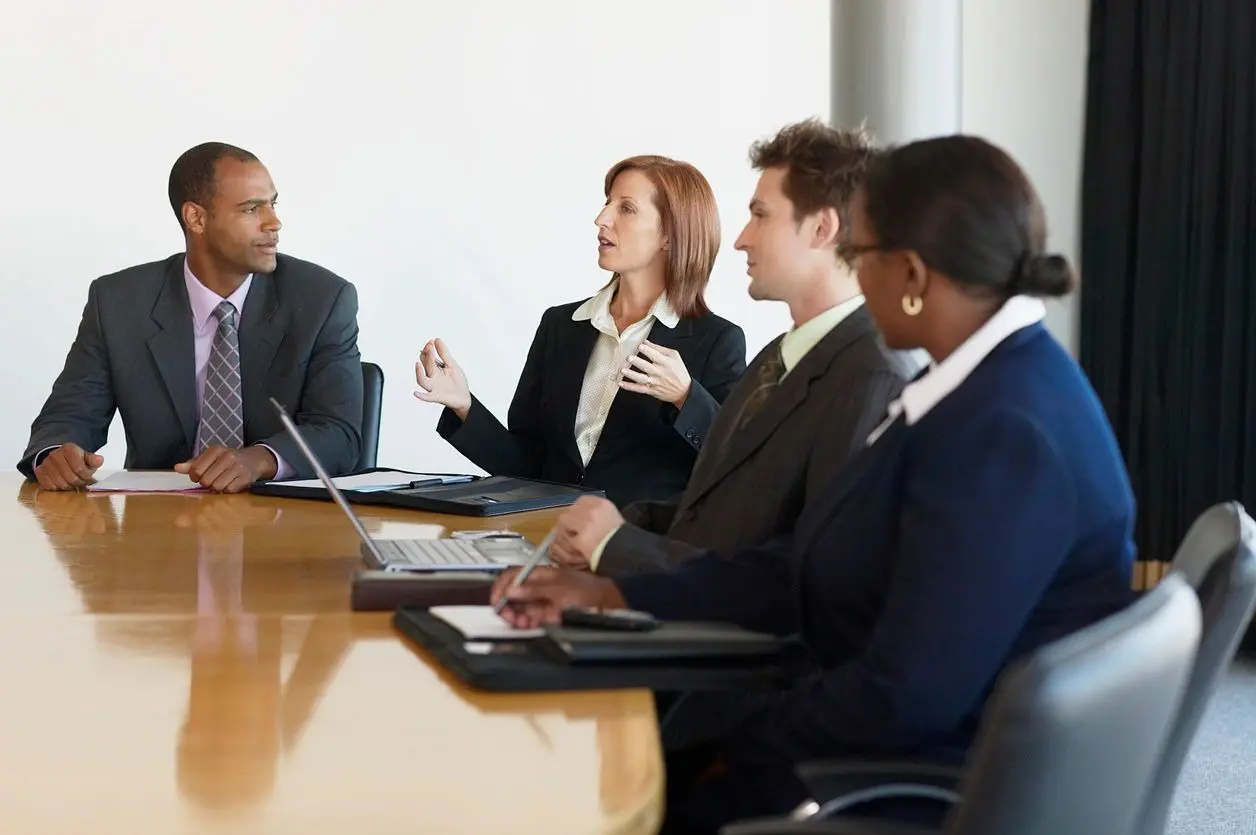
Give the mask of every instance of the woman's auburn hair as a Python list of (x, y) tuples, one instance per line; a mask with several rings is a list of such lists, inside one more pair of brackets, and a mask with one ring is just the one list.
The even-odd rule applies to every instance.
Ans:
[(661, 216), (662, 233), (668, 242), (664, 283), (669, 302), (681, 318), (697, 317), (709, 311), (704, 295), (720, 245), (720, 221), (714, 194), (706, 178), (691, 164), (659, 155), (639, 155), (622, 160), (610, 168), (605, 177), (604, 196), (609, 197), (615, 179), (625, 171), (638, 170), (648, 177), (655, 188), (654, 203)]

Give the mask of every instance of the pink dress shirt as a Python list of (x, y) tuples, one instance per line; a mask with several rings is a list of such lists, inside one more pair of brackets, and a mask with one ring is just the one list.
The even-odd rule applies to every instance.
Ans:
[[(208, 363), (219, 320), (212, 313), (224, 299), (201, 283), (192, 272), (185, 258), (184, 275), (192, 316), (197, 399), (196, 410), (198, 428)], [(235, 292), (225, 299), (237, 309), (236, 324), (239, 330), (242, 321), (245, 306), (252, 279), (250, 274)], [(261, 444), (273, 454), (277, 463), (276, 479), (288, 478), (293, 471), (274, 449), (265, 444)]]

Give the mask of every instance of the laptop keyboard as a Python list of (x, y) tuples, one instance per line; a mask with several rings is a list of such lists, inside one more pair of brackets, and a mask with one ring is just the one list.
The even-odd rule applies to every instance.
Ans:
[(471, 541), (455, 539), (421, 539), (419, 540), (377, 540), (376, 544), (383, 556), (389, 561), (419, 565), (497, 565), (491, 560), (482, 554)]

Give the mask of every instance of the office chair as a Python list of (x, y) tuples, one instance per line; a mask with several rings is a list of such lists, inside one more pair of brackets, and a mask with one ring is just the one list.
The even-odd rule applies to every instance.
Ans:
[[(1202, 610), (1202, 637), (1190, 681), (1172, 728), (1137, 830), (1140, 835), (1163, 835), (1172, 798), (1186, 756), (1219, 679), (1230, 664), (1256, 604), (1256, 525), (1239, 503), (1231, 502), (1212, 506), (1196, 519), (1180, 544), (1171, 565), (1171, 573), (1178, 573), (1195, 591)], [(798, 818), (824, 811), (824, 817), (840, 813), (869, 800), (893, 795), (930, 798), (947, 803), (958, 803), (963, 768), (900, 762), (849, 762), (807, 762), (797, 770), (817, 804), (799, 812)]]
[(1195, 593), (1181, 575), (1173, 572), (1151, 591), (1121, 611), (1042, 648), (1010, 666), (1000, 678), (983, 716), (958, 799), (939, 831), (869, 818), (774, 819), (734, 824), (721, 829), (721, 835), (784, 835), (788, 833), (828, 833), (834, 835), (921, 835), (931, 832), (953, 835), (1132, 835), (1188, 682), (1201, 635), (1201, 610)]
[(1171, 562), (1171, 571), (1181, 574), (1196, 591), (1203, 613), (1203, 629), (1199, 650), (1184, 699), (1171, 732), (1137, 832), (1141, 835), (1163, 835), (1182, 767), (1207, 707), (1223, 674), (1230, 666), (1256, 605), (1256, 525), (1239, 502), (1217, 503), (1199, 516), (1189, 529)]
[(381, 419), (384, 376), (382, 369), (378, 364), (362, 361), (363, 383), (363, 411), (361, 427), (361, 452), (355, 471), (359, 472), (376, 467)]

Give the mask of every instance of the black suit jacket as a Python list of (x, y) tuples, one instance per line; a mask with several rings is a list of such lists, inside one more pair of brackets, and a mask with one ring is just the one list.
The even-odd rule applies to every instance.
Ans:
[(745, 337), (740, 327), (712, 313), (680, 320), (674, 329), (655, 322), (647, 338), (656, 344), (677, 350), (692, 378), (691, 392), (680, 411), (647, 395), (618, 390), (588, 467), (582, 464), (575, 437), (575, 419), (587, 364), (599, 334), (591, 322), (571, 320), (581, 301), (547, 309), (533, 339), (508, 415), (508, 430), (475, 397), (465, 423), (446, 408), (436, 430), (466, 457), (491, 474), (540, 479), (602, 489), (618, 506), (642, 499), (658, 499), (678, 494), (684, 487), (721, 403), (745, 370)]
[[(181, 253), (160, 261), (133, 267), (92, 281), (77, 335), (51, 393), (33, 424), (28, 446), (17, 468), (31, 478), (36, 454), (48, 447), (71, 441), (92, 452), (104, 445), (115, 410), (121, 413), (127, 440), (126, 469), (168, 469), (192, 456), (196, 436), (199, 394), (196, 387), (193, 325), (183, 270), (185, 256)], [(254, 274), (239, 329), (245, 443), (270, 445), (299, 476), (312, 477), (313, 470), (283, 428), (268, 400), (272, 396), (285, 406), (326, 468), (333, 474), (353, 471), (359, 456), (363, 395), (361, 364), (357, 341), (357, 296), (353, 285), (317, 265), (281, 254), (272, 275)]]
[(857, 452), (921, 364), (910, 355), (886, 349), (865, 306), (853, 311), (806, 353), (741, 431), (735, 425), (742, 407), (756, 386), (759, 367), (779, 351), (780, 336), (760, 352), (738, 386), (734, 388), (709, 433), (683, 495), (668, 501), (635, 503), (624, 509), (625, 522), (609, 541), (596, 567), (599, 573), (613, 575), (669, 567), (702, 550), (731, 550), (758, 545), (791, 530), (805, 503), (823, 489)]

